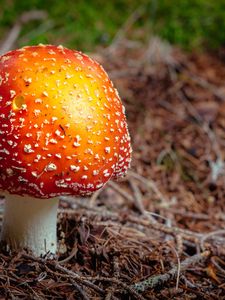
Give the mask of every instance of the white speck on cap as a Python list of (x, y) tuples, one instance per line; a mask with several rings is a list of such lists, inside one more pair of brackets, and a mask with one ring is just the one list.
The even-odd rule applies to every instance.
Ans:
[(57, 166), (53, 163), (49, 163), (45, 168), (45, 171), (53, 171), (57, 170)]
[(79, 166), (71, 165), (70, 166), (71, 171), (77, 172), (81, 169), (80, 168)]
[(105, 147), (105, 153), (108, 153), (106, 154), (110, 153), (111, 148), (109, 147)]
[(24, 145), (24, 152), (27, 153), (33, 153), (34, 151), (32, 148), (31, 144), (28, 144)]

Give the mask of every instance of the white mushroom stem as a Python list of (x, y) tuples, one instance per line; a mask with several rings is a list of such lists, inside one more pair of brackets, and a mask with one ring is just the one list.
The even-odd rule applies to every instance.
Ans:
[(5, 203), (5, 208), (1, 236), (1, 240), (7, 243), (10, 248), (16, 250), (25, 248), (31, 250), (35, 256), (39, 256), (44, 255), (49, 252), (50, 253), (55, 254), (57, 249), (57, 218), (58, 198), (45, 199), (41, 199), (25, 196), (8, 195), (7, 193)]

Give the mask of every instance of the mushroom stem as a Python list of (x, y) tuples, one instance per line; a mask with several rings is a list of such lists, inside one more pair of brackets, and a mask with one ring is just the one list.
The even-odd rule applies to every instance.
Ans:
[(57, 227), (57, 218), (58, 198), (44, 199), (39, 199), (27, 196), (8, 195), (7, 193), (5, 201), (5, 208), (2, 228), (1, 239), (2, 241), (6, 242), (10, 249), (21, 249), (25, 248), (31, 250), (35, 256), (39, 256), (44, 255), (49, 252), (50, 253), (55, 254), (57, 249), (57, 235), (56, 231)]

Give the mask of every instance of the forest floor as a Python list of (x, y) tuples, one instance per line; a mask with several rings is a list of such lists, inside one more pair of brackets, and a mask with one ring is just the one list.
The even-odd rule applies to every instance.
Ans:
[(221, 50), (216, 53), (186, 54), (177, 49), (171, 48), (154, 37), (147, 46), (143, 47), (130, 42), (117, 42), (93, 56), (104, 66), (118, 89), (126, 109), (133, 148), (132, 168), (123, 182), (110, 182), (90, 199), (61, 198), (58, 222), (58, 237), (60, 241), (60, 254), (57, 260), (48, 260), (33, 257), (24, 251), (10, 254), (3, 251), (0, 255), (0, 299), (139, 299), (225, 299), (225, 142), (225, 51)]

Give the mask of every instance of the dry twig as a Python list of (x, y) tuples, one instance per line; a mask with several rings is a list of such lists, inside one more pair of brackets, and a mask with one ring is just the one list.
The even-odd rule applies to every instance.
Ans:
[(110, 284), (114, 284), (121, 288), (123, 288), (124, 292), (127, 292), (136, 299), (141, 300), (145, 300), (145, 298), (140, 295), (133, 287), (128, 285), (116, 278), (109, 278), (97, 276), (98, 277), (93, 277), (87, 276), (89, 277), (84, 277), (91, 281), (96, 281), (109, 282)]
[(133, 172), (134, 171), (129, 171), (128, 174), (130, 176), (141, 182), (152, 190), (158, 197), (161, 201), (163, 205), (163, 206), (168, 207), (168, 206), (170, 202), (161, 192), (157, 186), (154, 182), (154, 181), (147, 179), (137, 173)]
[[(165, 274), (153, 276), (146, 279), (140, 282), (135, 283), (132, 287), (137, 291), (139, 292), (143, 292), (149, 289), (155, 288), (163, 284), (164, 284), (175, 277), (178, 272), (178, 266), (176, 266), (166, 273)], [(191, 265), (194, 265), (206, 259), (210, 256), (210, 251), (206, 251), (199, 254), (197, 254), (186, 259), (182, 262), (180, 264), (180, 274), (187, 270)]]
[[(209, 238), (214, 238), (219, 235), (219, 236), (224, 235), (225, 235), (225, 230), (216, 230), (218, 231), (214, 231), (206, 234), (202, 236), (202, 238), (200, 240), (200, 244), (201, 248), (203, 251), (208, 248), (209, 244), (206, 244), (206, 240), (211, 239)], [(223, 245), (225, 245), (225, 238), (222, 239)], [(219, 239), (221, 239), (217, 237), (217, 241)]]
[(35, 20), (42, 20), (46, 18), (47, 17), (47, 13), (45, 11), (39, 10), (32, 10), (30, 11), (24, 12), (17, 20), (9, 32), (7, 36), (2, 43), (0, 47), (0, 55), (10, 50), (11, 49), (18, 38), (23, 26), (24, 25), (29, 22)]

